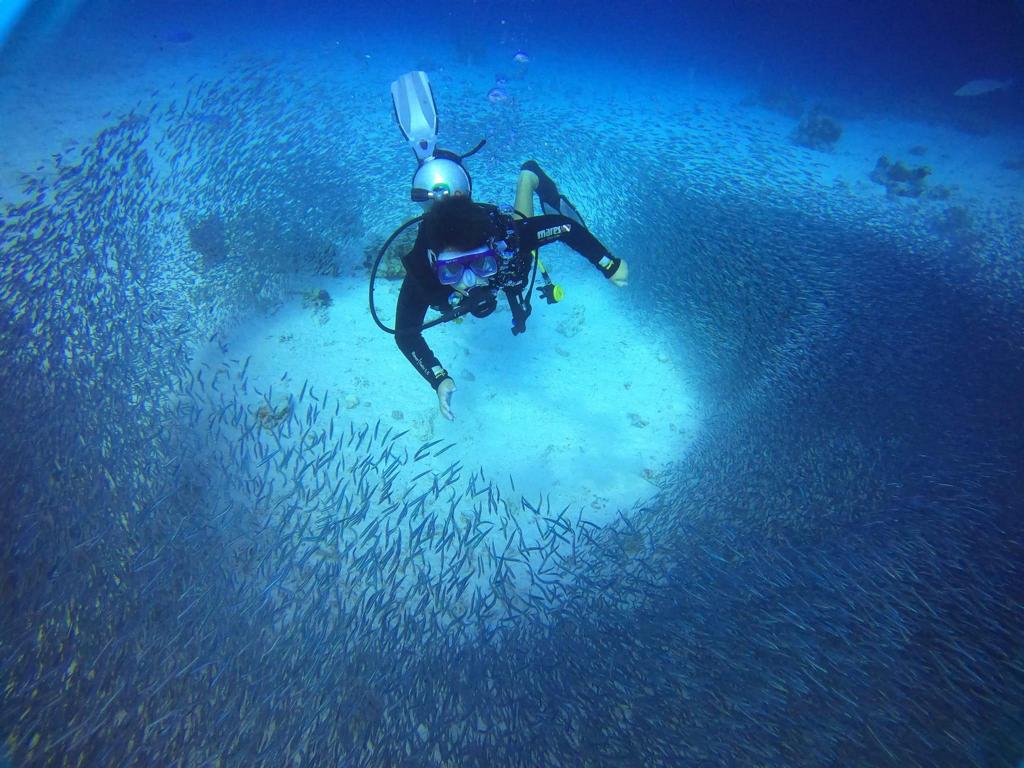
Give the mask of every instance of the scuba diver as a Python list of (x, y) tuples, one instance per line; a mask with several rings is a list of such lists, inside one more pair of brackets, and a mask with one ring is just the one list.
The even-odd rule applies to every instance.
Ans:
[[(436, 132), (436, 110), (425, 73), (412, 71), (393, 83), (392, 94), (398, 123), (420, 162), (413, 179), (412, 199), (425, 207), (413, 248), (401, 258), (406, 272), (398, 297), (394, 332), (397, 345), (418, 372), (436, 392), (441, 414), (448, 420), (455, 419), (450, 405), (456, 384), (423, 339), (424, 328), (469, 314), (482, 318), (496, 310), (499, 292), (503, 293), (511, 310), (513, 336), (524, 332), (531, 309), (531, 297), (538, 269), (544, 283), (537, 292), (552, 304), (562, 298), (561, 287), (553, 284), (537, 253), (540, 247), (560, 240), (589, 260), (605, 277), (621, 288), (628, 284), (627, 262), (613, 255), (586, 227), (580, 214), (534, 160), (528, 161), (521, 166), (513, 209), (472, 201), (472, 181), (462, 162), (484, 144), (463, 155), (434, 147)], [(425, 313), (430, 306), (443, 314), (440, 319), (424, 325)], [(533, 194), (537, 193), (544, 214), (534, 216)]]

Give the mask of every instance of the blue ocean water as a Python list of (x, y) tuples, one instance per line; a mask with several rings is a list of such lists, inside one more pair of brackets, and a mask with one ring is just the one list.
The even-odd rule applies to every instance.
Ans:
[[(1018, 3), (482, 4), (103, 3), (12, 4), (0, 53), (1, 379), (10, 403), (2, 412), (0, 710), (11, 765), (677, 766), (802, 765), (1017, 766), (1024, 755), (1023, 403), (1024, 8)], [(394, 122), (388, 85), (410, 69), (427, 72), (440, 115), (440, 145), (461, 152), (488, 141), (467, 163), (477, 201), (509, 202), (521, 162), (536, 157), (605, 246), (630, 264), (629, 288), (614, 290), (562, 245), (543, 249), (568, 294), (562, 307), (536, 307), (528, 333), (511, 341), (507, 310), (426, 335), (456, 377), (455, 423), (438, 418), (435, 396), (368, 316), (369, 268), (393, 228), (421, 212), (408, 195), (416, 160)], [(397, 279), (375, 287), (382, 317), (393, 320)]]

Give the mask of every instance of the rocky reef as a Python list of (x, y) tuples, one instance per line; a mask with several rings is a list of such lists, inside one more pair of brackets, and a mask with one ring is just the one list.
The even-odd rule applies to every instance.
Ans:
[(257, 410), (256, 417), (260, 425), (268, 429), (274, 429), (285, 421), (291, 414), (292, 409), (287, 401), (283, 401), (275, 406), (265, 403), (261, 404)]
[(878, 160), (870, 176), (871, 180), (885, 187), (888, 195), (893, 196), (935, 199), (948, 199), (953, 191), (948, 187), (938, 185), (931, 187), (926, 186), (926, 179), (933, 172), (929, 165), (909, 166), (900, 161), (891, 161), (888, 157), (883, 155)]
[[(410, 251), (413, 247), (418, 229), (414, 227), (410, 227), (397, 238), (389, 247), (381, 260), (377, 273), (378, 278), (383, 279), (402, 280), (405, 275), (405, 270), (402, 260), (402, 256)], [(369, 272), (385, 240), (381, 238), (368, 244), (364, 252), (364, 266)]]
[(815, 109), (805, 115), (801, 120), (791, 137), (794, 144), (820, 151), (831, 151), (836, 143), (842, 135), (843, 129), (839, 122)]
[(311, 289), (303, 294), (303, 306), (307, 308), (312, 308), (315, 310), (325, 309), (331, 306), (333, 302), (328, 291), (324, 289)]
[(327, 290), (321, 288), (308, 290), (302, 294), (302, 306), (308, 309), (312, 309), (319, 323), (324, 325), (328, 320), (328, 310), (333, 303), (331, 296)]

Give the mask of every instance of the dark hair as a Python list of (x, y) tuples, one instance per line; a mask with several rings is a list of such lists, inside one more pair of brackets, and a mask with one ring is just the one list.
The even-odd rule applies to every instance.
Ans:
[(470, 198), (462, 196), (453, 196), (443, 198), (434, 203), (423, 219), (421, 225), (427, 246), (438, 252), (446, 249), (467, 250), (483, 245), (492, 233), (492, 222), (486, 209), (473, 202)]

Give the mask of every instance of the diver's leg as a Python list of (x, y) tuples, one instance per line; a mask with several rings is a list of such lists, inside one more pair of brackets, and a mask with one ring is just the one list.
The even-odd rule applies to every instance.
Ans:
[[(535, 191), (541, 203), (541, 208), (544, 213), (551, 214), (561, 214), (584, 224), (583, 219), (571, 202), (565, 196), (561, 195), (555, 182), (542, 170), (537, 162), (533, 160), (529, 160), (521, 166), (516, 202), (516, 209), (533, 215), (532, 198), (532, 192)], [(520, 196), (529, 196), (528, 210), (520, 207)]]
[(524, 166), (519, 175), (517, 183), (514, 208), (516, 213), (525, 219), (534, 216), (534, 210), (533, 195), (538, 186), (539, 182), (538, 176)]
[(520, 179), (526, 176), (534, 179), (533, 189), (537, 194), (541, 202), (542, 210), (550, 213), (547, 209), (551, 208), (557, 211), (559, 198), (559, 194), (557, 186), (541, 168), (535, 160), (528, 160), (521, 166)]

